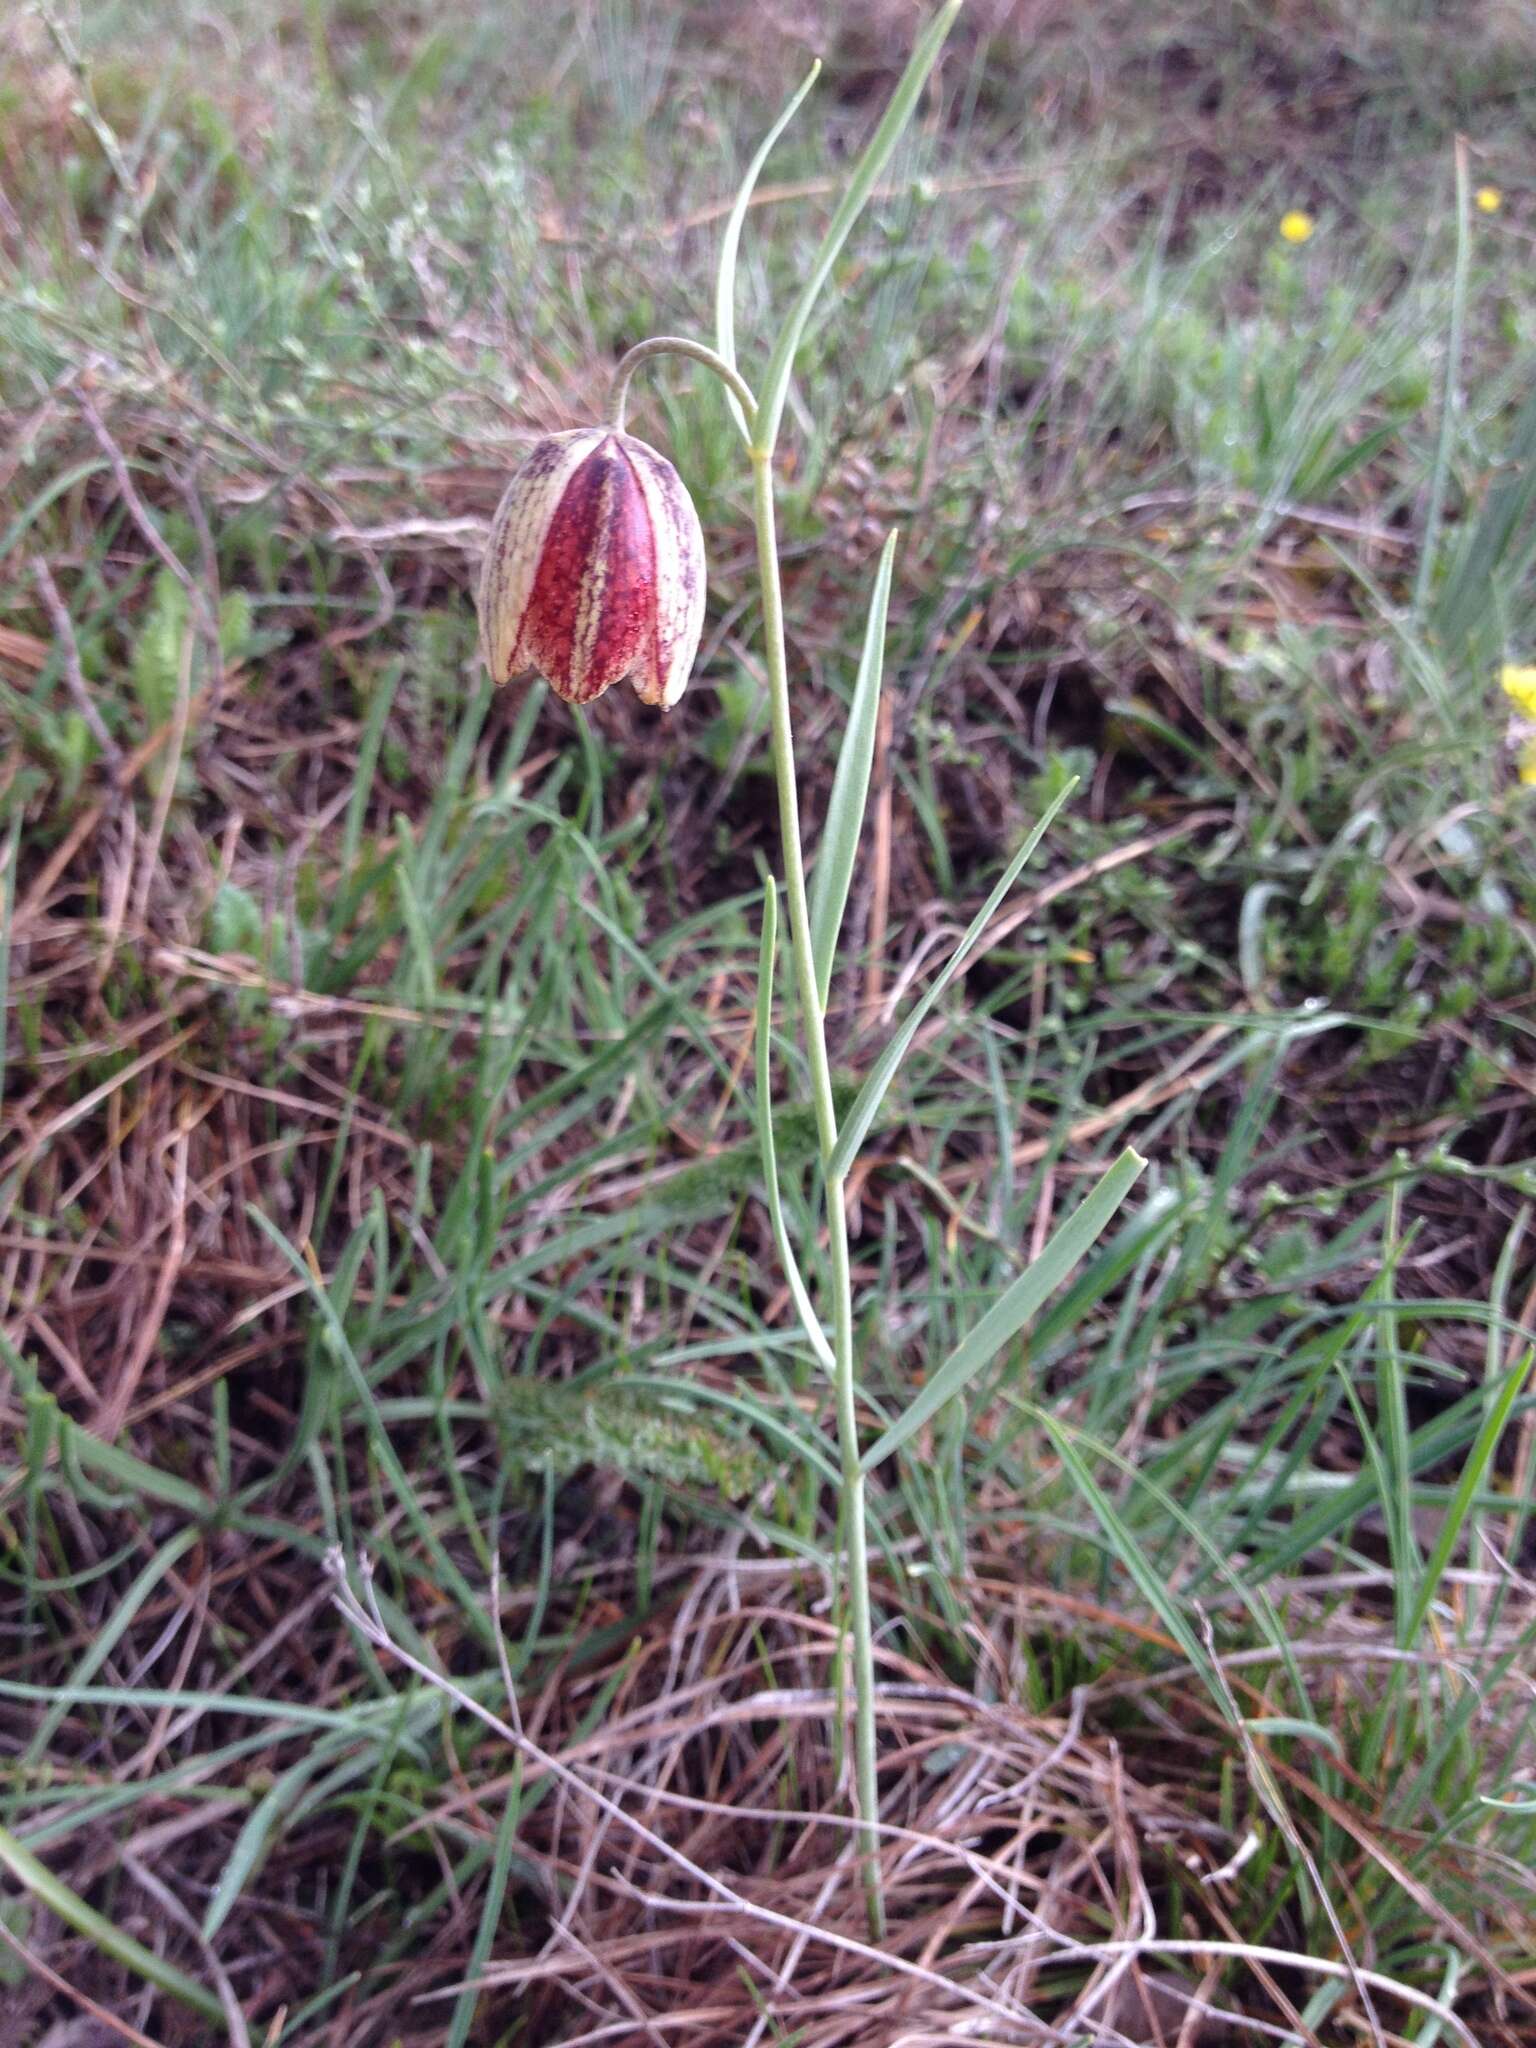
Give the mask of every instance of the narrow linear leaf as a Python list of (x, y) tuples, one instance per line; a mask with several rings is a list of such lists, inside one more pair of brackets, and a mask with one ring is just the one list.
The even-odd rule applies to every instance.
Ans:
[[(719, 354), (733, 369), (737, 367), (735, 344), (734, 302), (737, 261), (740, 239), (750, 201), (768, 157), (818, 77), (822, 61), (818, 58), (762, 141), (747, 168), (723, 231), (716, 276), (716, 346)], [(741, 405), (733, 392), (726, 388), (726, 398), (733, 417), (745, 436), (749, 431)]]
[[(1385, 1304), (1376, 1329), (1375, 1381), (1383, 1468), (1382, 1505), (1394, 1575), (1394, 1599), (1401, 1629), (1421, 1577), (1422, 1563), (1413, 1523), (1411, 1463), (1406, 1364), (1400, 1337), (1400, 1316), (1395, 1306)], [(1400, 1184), (1389, 1189), (1383, 1263), (1390, 1271), (1398, 1268), (1408, 1249), (1401, 1230), (1402, 1189)], [(1407, 1647), (1410, 1635), (1400, 1634), (1398, 1647)]]
[(1259, 1718), (1245, 1718), (1243, 1725), (1249, 1733), (1269, 1739), (1280, 1737), (1293, 1737), (1308, 1741), (1331, 1752), (1341, 1765), (1347, 1761), (1337, 1731), (1318, 1722), (1297, 1717), (1272, 1716)]
[(1080, 1494), (1095, 1515), (1116, 1558), (1220, 1705), (1227, 1706), (1227, 1695), (1211, 1665), (1210, 1660), (1163, 1577), (1145, 1553), (1136, 1536), (1098, 1484), (1072, 1436), (1056, 1417), (1032, 1406)]
[[(357, 868), (368, 804), (372, 793), (377, 763), (382, 749), (386, 724), (406, 668), (402, 660), (389, 664), (372, 688), (353, 773), (353, 784), (344, 822), (340, 873), (350, 883)], [(332, 937), (339, 935), (340, 920), (333, 915)], [(334, 900), (338, 908), (345, 896), (341, 890)]]
[(466, 1974), (469, 1981), (457, 2000), (444, 2048), (464, 2048), (470, 2038), (483, 1988), (475, 1981), (483, 1975), (501, 1925), (501, 1916), (509, 1877), (515, 1862), (537, 1880), (539, 1874), (515, 1853), (523, 1811), (522, 1783), (523, 1761), (521, 1753), (515, 1754), (512, 1766), (512, 1779), (496, 1834), (492, 1861), (479, 1923)]
[[(97, 1629), (71, 1676), (74, 1686), (85, 1686), (110, 1659), (117, 1645), (130, 1628), (144, 1604), (183, 1556), (201, 1539), (201, 1529), (195, 1526), (182, 1528), (167, 1540), (140, 1570), (107, 1621)], [(53, 1688), (53, 1705), (40, 1717), (20, 1761), (29, 1767), (48, 1755), (54, 1738), (70, 1710), (60, 1688)]]
[(1516, 418), (1503, 453), (1490, 478), (1481, 510), (1477, 513), (1436, 598), (1433, 613), (1436, 636), (1442, 647), (1466, 668), (1483, 652), (1483, 636), (1499, 619), (1500, 605), (1488, 603), (1490, 592), (1497, 596), (1518, 581), (1530, 559), (1529, 543), (1523, 548), (1517, 545), (1536, 504), (1536, 393), (1534, 389)]
[(275, 1828), (315, 1774), (331, 1759), (331, 1754), (323, 1744), (280, 1775), (247, 1816), (215, 1888), (202, 1923), (202, 1939), (213, 1941), (239, 1898), (247, 1882), (262, 1861)]
[[(1509, 1295), (1533, 1211), (1523, 1205), (1506, 1235), (1497, 1259), (1488, 1296), (1489, 1315), (1485, 1335), (1484, 1391), (1487, 1408), (1495, 1406), (1500, 1396), (1503, 1367), (1504, 1330), (1510, 1322)], [(1486, 1606), (1476, 1590), (1470, 1587), (1463, 1611), (1469, 1630), (1482, 1614), (1485, 1627), (1491, 1629), (1508, 1604), (1516, 1589), (1506, 1582), (1493, 1592)], [(1527, 1487), (1501, 1532), (1506, 1556), (1521, 1556), (1527, 1524), (1536, 1507)], [(1465, 1543), (1473, 1554), (1482, 1550), (1487, 1540), (1483, 1515), (1474, 1510), (1466, 1525)], [(1437, 1544), (1431, 1548), (1431, 1558), (1438, 1554)]]
[(889, 1087), (914, 1036), (941, 996), (966, 964), (985, 929), (1077, 783), (1074, 777), (1050, 804), (967, 929), (944, 968), (880, 1054), (843, 1122), (828, 1172), (833, 1179), (844, 1177), (854, 1162)]
[[(12, 821), (8, 842), (0, 858), (0, 1015), (8, 1001), (8, 984), (11, 929), (14, 907), (14, 885), (23, 811), (18, 807)], [(6, 1073), (6, 1034), (0, 1031), (0, 1108), (4, 1104)]]
[(797, 351), (807, 323), (837, 257), (913, 113), (940, 50), (959, 11), (961, 0), (947, 0), (918, 42), (882, 118), (858, 162), (818, 250), (806, 282), (777, 339), (759, 397), (759, 409), (753, 437), (755, 446), (770, 452), (774, 447)]
[[(201, 1714), (224, 1714), (319, 1730), (341, 1729), (355, 1738), (360, 1726), (366, 1726), (381, 1703), (368, 1702), (368, 1707), (345, 1712), (262, 1698), (251, 1698), (236, 1694), (139, 1686), (37, 1685), (0, 1678), (0, 1698), (29, 1703), (92, 1707), (196, 1710)], [(71, 1828), (82, 1809), (74, 1807), (66, 1820)]]
[(1480, 1803), (1484, 1806), (1515, 1815), (1536, 1815), (1536, 1799), (1510, 1801), (1487, 1795), (1479, 1795)]
[[(1341, 1530), (1346, 1530), (1363, 1514), (1379, 1506), (1383, 1495), (1376, 1470), (1364, 1469), (1351, 1478), (1343, 1474), (1310, 1505), (1306, 1505), (1306, 1492), (1297, 1492), (1295, 1513), (1283, 1527), (1269, 1529), (1262, 1557), (1256, 1557), (1247, 1565), (1245, 1575), (1253, 1584), (1278, 1578)], [(1485, 1396), (1481, 1387), (1419, 1426), (1410, 1442), (1411, 1471), (1415, 1476), (1426, 1472), (1476, 1438), (1473, 1420)], [(1363, 1311), (1351, 1324), (1351, 1333), (1359, 1333), (1374, 1308)], [(1337, 1354), (1329, 1363), (1338, 1370)]]
[(1456, 441), (1470, 255), (1470, 203), (1467, 143), (1459, 137), (1455, 146), (1456, 242), (1438, 438), (1430, 476), (1430, 487), (1413, 596), (1414, 615), (1423, 618), (1435, 569), (1448, 480)]
[(1078, 1326), (1091, 1310), (1125, 1279), (1139, 1263), (1170, 1238), (1183, 1217), (1187, 1202), (1172, 1187), (1164, 1186), (1155, 1190), (1058, 1300), (1036, 1330), (1036, 1340), (1043, 1347)]
[(214, 1512), (215, 1503), (197, 1487), (175, 1475), (148, 1464), (130, 1452), (96, 1436), (59, 1412), (54, 1419), (62, 1447), (67, 1445), (70, 1458), (80, 1468), (90, 1470), (120, 1490), (164, 1502), (195, 1518), (206, 1518)]
[(305, 1286), (332, 1349), (350, 1383), (373, 1454), (392, 1487), (407, 1520), (435, 1564), (443, 1584), (456, 1595), (472, 1627), (483, 1637), (493, 1625), (485, 1614), (482, 1602), (450, 1555), (428, 1515), (379, 1415), (377, 1398), (326, 1287), (277, 1225), (252, 1204), (245, 1212), (279, 1252)]
[(0, 1866), (44, 1907), (98, 1949), (144, 1981), (158, 1988), (215, 2023), (224, 2019), (223, 2007), (213, 1994), (109, 1921), (54, 1875), (22, 1842), (0, 1827)]
[(860, 1462), (868, 1472), (911, 1438), (945, 1403), (954, 1398), (1027, 1323), (1098, 1238), (1145, 1167), (1146, 1160), (1128, 1147), (1068, 1220), (1053, 1235), (1036, 1261), (1013, 1281), (972, 1330), (928, 1380), (900, 1418), (886, 1430)]
[(767, 1203), (776, 1246), (795, 1307), (818, 1360), (829, 1373), (836, 1367), (833, 1351), (812, 1305), (790, 1244), (783, 1214), (778, 1172), (771, 1089), (771, 1028), (773, 983), (777, 935), (777, 884), (770, 875), (765, 886), (756, 1014), (756, 1086), (755, 1107)]
[(875, 745), (884, 659), (884, 643), (897, 533), (893, 530), (886, 539), (877, 569), (849, 714), (813, 875), (810, 909), (811, 944), (820, 1004), (825, 1010), (837, 945), (862, 830)]
[(1507, 1376), (1478, 1431), (1445, 1514), (1438, 1538), (1421, 1574), (1415, 1599), (1407, 1616), (1402, 1641), (1411, 1646), (1422, 1627), (1474, 1501), (1491, 1466), (1501, 1435), (1529, 1376), (1536, 1351), (1528, 1350), (1523, 1360)]

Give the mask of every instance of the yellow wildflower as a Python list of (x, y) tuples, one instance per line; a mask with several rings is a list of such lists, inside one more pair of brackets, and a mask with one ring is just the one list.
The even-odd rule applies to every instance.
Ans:
[(1536, 738), (1523, 743), (1517, 756), (1517, 770), (1519, 781), (1526, 785), (1536, 785)]
[(1521, 713), (1530, 718), (1536, 718), (1536, 665), (1521, 666), (1506, 664), (1502, 667), (1500, 679), (1502, 690), (1512, 699)]
[(1491, 215), (1500, 210), (1503, 198), (1501, 190), (1496, 186), (1489, 184), (1478, 187), (1475, 196), (1475, 204), (1480, 211)]
[(1312, 236), (1315, 226), (1313, 218), (1303, 210), (1290, 210), (1283, 215), (1279, 223), (1279, 235), (1287, 242), (1298, 245), (1304, 243)]

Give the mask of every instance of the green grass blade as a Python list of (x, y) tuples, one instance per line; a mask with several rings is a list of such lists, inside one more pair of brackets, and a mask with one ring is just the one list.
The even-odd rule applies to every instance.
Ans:
[(930, 1378), (899, 1419), (889, 1427), (863, 1457), (863, 1470), (871, 1470), (902, 1445), (947, 1402), (955, 1397), (1028, 1322), (1044, 1301), (1076, 1266), (1108, 1224), (1147, 1163), (1128, 1147), (1068, 1220), (1053, 1235), (1037, 1260), (1018, 1276)]
[(350, 1382), (374, 1455), (392, 1486), (408, 1522), (439, 1569), (444, 1584), (455, 1594), (473, 1628), (483, 1636), (491, 1627), (480, 1599), (445, 1549), (379, 1416), (377, 1399), (328, 1292), (293, 1245), (271, 1220), (252, 1204), (246, 1212), (306, 1286), (332, 1348)]
[[(723, 232), (718, 261), (715, 298), (717, 351), (732, 368), (736, 368), (734, 304), (737, 262), (740, 239), (750, 201), (768, 157), (820, 74), (822, 60), (818, 58), (760, 144), (744, 175)], [(726, 388), (726, 400), (733, 417), (744, 435), (750, 433), (740, 403), (734, 393)]]
[(350, 881), (357, 866), (367, 811), (387, 722), (404, 672), (403, 661), (390, 663), (371, 688), (345, 816), (340, 867), (343, 882)]
[(467, 2048), (482, 1991), (475, 1980), (481, 1977), (489, 1960), (501, 1922), (509, 1875), (513, 1864), (523, 1806), (522, 1795), (523, 1760), (520, 1753), (514, 1757), (511, 1780), (496, 1833), (492, 1863), (467, 1974), (470, 1981), (456, 2002), (444, 2048)]
[(0, 1698), (33, 1704), (88, 1707), (196, 1710), (198, 1714), (249, 1717), (296, 1728), (322, 1731), (339, 1730), (355, 1739), (377, 1718), (379, 1702), (345, 1710), (317, 1707), (297, 1702), (253, 1697), (231, 1692), (215, 1692), (148, 1686), (93, 1685), (85, 1683), (40, 1686), (0, 1677)]
[(1472, 517), (1435, 599), (1432, 616), (1435, 636), (1443, 652), (1465, 672), (1474, 670), (1484, 658), (1496, 658), (1503, 602), (1528, 573), (1532, 555), (1527, 526), (1536, 500), (1536, 394), (1534, 390), (1519, 412), (1479, 510)]
[[(1412, 1634), (1403, 1619), (1421, 1574), (1421, 1559), (1414, 1531), (1410, 1439), (1406, 1363), (1400, 1333), (1401, 1319), (1395, 1303), (1386, 1303), (1376, 1325), (1375, 1372), (1383, 1509), (1394, 1572), (1394, 1597), (1399, 1613), (1399, 1647), (1408, 1647)], [(1401, 1186), (1394, 1186), (1389, 1192), (1383, 1260), (1383, 1270), (1396, 1273), (1406, 1249), (1401, 1230)]]
[[(1494, 1271), (1488, 1298), (1489, 1315), (1485, 1334), (1483, 1384), (1485, 1400), (1490, 1408), (1498, 1402), (1505, 1334), (1512, 1320), (1508, 1308), (1509, 1294), (1531, 1218), (1529, 1207), (1519, 1210), (1512, 1228), (1507, 1232)], [(1470, 1637), (1474, 1623), (1481, 1617), (1485, 1642), (1517, 1588), (1506, 1578), (1485, 1604), (1478, 1588), (1468, 1585), (1463, 1610), (1466, 1637)], [(1507, 1556), (1521, 1556), (1525, 1532), (1533, 1504), (1527, 1487), (1503, 1530)], [(1469, 1554), (1478, 1555), (1487, 1541), (1483, 1516), (1476, 1513), (1466, 1529)], [(1510, 1364), (1516, 1355), (1511, 1347)]]
[(770, 876), (765, 887), (756, 1012), (756, 1082), (755, 1109), (767, 1203), (776, 1246), (794, 1304), (820, 1364), (830, 1373), (835, 1363), (832, 1349), (811, 1302), (789, 1240), (782, 1207), (773, 1116), (771, 1080), (771, 1023), (777, 931), (776, 883)]
[(1438, 1537), (1419, 1577), (1416, 1596), (1406, 1616), (1402, 1640), (1411, 1645), (1424, 1623), (1441, 1579), (1453, 1555), (1465, 1521), (1489, 1473), (1503, 1430), (1530, 1374), (1536, 1350), (1528, 1350), (1522, 1360), (1506, 1377), (1489, 1407), (1471, 1447), (1442, 1522)]
[[(0, 864), (0, 1016), (7, 1015), (11, 927), (14, 910), (14, 883), (23, 814), (19, 807), (12, 819), (10, 833)], [(6, 1074), (6, 1033), (0, 1029), (0, 1109), (3, 1109)]]
[[(56, 1431), (62, 1461), (75, 1470), (91, 1472), (104, 1483), (126, 1494), (161, 1501), (195, 1519), (205, 1519), (215, 1513), (215, 1502), (190, 1482), (145, 1462), (127, 1450), (106, 1442), (55, 1408), (51, 1420)], [(47, 1401), (53, 1406), (50, 1396), (39, 1396)]]
[(1466, 142), (1458, 138), (1455, 155), (1456, 248), (1440, 422), (1414, 592), (1414, 614), (1423, 618), (1436, 559), (1450, 467), (1455, 444), (1470, 256), (1470, 198)]
[(920, 39), (879, 124), (857, 164), (815, 256), (807, 280), (778, 337), (759, 396), (759, 409), (753, 438), (756, 446), (771, 451), (775, 444), (798, 347), (811, 314), (838, 255), (912, 115), (943, 44), (958, 13), (961, 0), (947, 0)]
[(884, 643), (897, 533), (893, 530), (886, 538), (877, 570), (848, 720), (813, 873), (810, 909), (812, 950), (820, 1003), (826, 1007), (837, 944), (862, 828), (873, 761), (884, 660)]
[(967, 961), (985, 929), (1077, 783), (1074, 777), (1050, 804), (971, 923), (944, 968), (880, 1054), (846, 1115), (829, 1168), (831, 1177), (842, 1177), (850, 1169), (906, 1052), (922, 1023)]
[[(87, 1650), (73, 1670), (72, 1685), (86, 1686), (108, 1660), (132, 1625), (141, 1608), (184, 1555), (202, 1538), (201, 1528), (193, 1526), (178, 1531), (157, 1550), (133, 1580), (108, 1621), (94, 1633)], [(53, 1704), (41, 1718), (22, 1756), (22, 1762), (29, 1767), (45, 1756), (69, 1710), (69, 1702), (61, 1688), (55, 1688)]]
[(0, 1864), (23, 1889), (55, 1916), (132, 1973), (215, 2023), (225, 2019), (222, 2004), (214, 1995), (105, 1918), (70, 1889), (4, 1828), (0, 1828)]
[(323, 1745), (318, 1745), (279, 1776), (248, 1814), (219, 1878), (202, 1923), (203, 1940), (213, 1941), (265, 1856), (275, 1830), (311, 1780), (330, 1760), (332, 1753)]
[(1208, 1654), (1195, 1635), (1162, 1574), (1148, 1558), (1136, 1536), (1098, 1484), (1067, 1428), (1047, 1411), (1028, 1404), (1049, 1436), (1076, 1488), (1098, 1520), (1115, 1557), (1214, 1696), (1224, 1704), (1224, 1693), (1214, 1677)]

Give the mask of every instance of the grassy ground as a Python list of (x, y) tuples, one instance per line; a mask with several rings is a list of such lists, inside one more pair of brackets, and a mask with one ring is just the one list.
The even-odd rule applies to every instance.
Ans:
[[(829, 67), (748, 224), (743, 351), (793, 283), (919, 19), (911, 9), (531, 8), (105, 0), (11, 17), (0, 94), (0, 983), (6, 994), (0, 1129), (0, 2040), (184, 2042), (315, 2043), (1090, 2041), (1536, 2041), (1536, 1401), (1520, 1391), (1536, 1309), (1532, 826), (1499, 665), (1535, 660), (1536, 30), (1501, 0), (974, 6), (804, 354), (781, 481), (807, 817), (825, 800), (880, 536), (902, 526), (871, 830), (833, 1022), (837, 1058), (861, 1067), (1066, 775), (1083, 783), (987, 951), (918, 1042), (854, 1188), (860, 1363), (870, 1420), (924, 1372), (1127, 1138), (1153, 1161), (1130, 1219), (994, 1374), (876, 1483), (891, 1954), (868, 1957), (841, 1825), (829, 1401), (789, 1312), (755, 1173), (750, 1034), (761, 872), (775, 858), (746, 490), (722, 404), (678, 370), (650, 377), (631, 412), (693, 487), (711, 549), (706, 645), (691, 693), (665, 723), (615, 693), (581, 726), (539, 689), (488, 693), (468, 598), (489, 510), (532, 433), (588, 419), (621, 348), (653, 331), (705, 331), (715, 236), (744, 157), (818, 44)], [(332, 1547), (372, 1575), (386, 1647), (333, 1608)], [(784, 1111), (791, 1216), (806, 1213), (809, 1116)], [(804, 1094), (786, 1014), (779, 1080)]]

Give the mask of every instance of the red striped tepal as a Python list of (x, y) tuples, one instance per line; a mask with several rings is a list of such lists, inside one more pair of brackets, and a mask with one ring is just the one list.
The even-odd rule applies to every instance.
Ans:
[(481, 575), (479, 609), (482, 654), (497, 684), (533, 669), (570, 703), (587, 704), (627, 676), (643, 702), (669, 709), (687, 686), (702, 628), (705, 588), (703, 540), (697, 513), (674, 467), (655, 450), (635, 437), (603, 428), (586, 428), (542, 438), (513, 477), (493, 520)]

